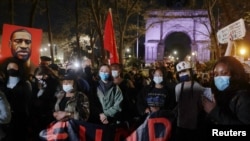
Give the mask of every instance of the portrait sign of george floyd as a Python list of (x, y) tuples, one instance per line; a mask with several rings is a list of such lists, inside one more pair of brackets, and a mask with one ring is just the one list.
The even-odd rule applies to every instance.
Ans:
[[(40, 29), (27, 27), (15, 25), (8, 24), (4, 24), (3, 26), (2, 39), (0, 50), (0, 60), (1, 62), (5, 59), (12, 56), (11, 49), (11, 39), (10, 39), (13, 32), (19, 30), (23, 29), (28, 31), (31, 35), (30, 49), (31, 52), (30, 53), (29, 59), (34, 65), (38, 65), (39, 63), (40, 49), (42, 38), (42, 30)], [(21, 40), (23, 42), (24, 39), (18, 39)], [(26, 41), (25, 43), (27, 44)], [(22, 43), (17, 43), (20, 44)]]

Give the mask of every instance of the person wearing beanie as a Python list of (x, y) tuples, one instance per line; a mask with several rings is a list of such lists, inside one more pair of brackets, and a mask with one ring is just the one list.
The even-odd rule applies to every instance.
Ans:
[(40, 65), (49, 66), (51, 63), (52, 59), (50, 57), (46, 56), (41, 56), (40, 59)]

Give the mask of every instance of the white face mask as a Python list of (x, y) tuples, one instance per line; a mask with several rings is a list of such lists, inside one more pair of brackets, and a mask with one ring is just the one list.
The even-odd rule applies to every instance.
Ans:
[(16, 86), (16, 85), (20, 80), (20, 78), (18, 77), (14, 77), (10, 76), (7, 83), (7, 87), (12, 89), (12, 88)]
[(118, 71), (116, 70), (112, 70), (112, 72), (111, 72), (113, 77), (115, 78), (118, 77)]
[(69, 84), (67, 85), (63, 85), (63, 89), (66, 93), (71, 92), (74, 88), (72, 87), (74, 86)]
[(159, 84), (163, 81), (163, 77), (161, 76), (154, 76), (153, 81), (157, 84)]

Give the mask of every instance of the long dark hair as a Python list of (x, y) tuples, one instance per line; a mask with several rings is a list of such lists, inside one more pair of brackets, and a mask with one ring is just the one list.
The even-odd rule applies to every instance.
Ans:
[(99, 80), (100, 79), (99, 74), (100, 68), (104, 66), (108, 67), (110, 71), (109, 74), (108, 82), (109, 81), (113, 81), (113, 78), (111, 73), (111, 69), (110, 65), (106, 64), (103, 64), (99, 66), (98, 75)]
[(47, 74), (49, 76), (54, 79), (59, 79), (57, 75), (56, 77), (56, 74), (47, 66), (41, 66), (40, 64), (40, 66), (36, 68), (34, 72), (34, 76), (39, 75), (43, 75)]
[(19, 76), (21, 80), (27, 80), (28, 78), (28, 69), (25, 65), (24, 63), (13, 57), (9, 58), (7, 58), (3, 64), (2, 67), (4, 68), (1, 68), (3, 72), (6, 77), (8, 76), (7, 68), (10, 63), (14, 63), (17, 64), (18, 68), (18, 76)]
[[(230, 73), (230, 86), (228, 86), (232, 89), (236, 89), (249, 87), (248, 86), (249, 78), (241, 62), (239, 61), (235, 58), (231, 56), (223, 56), (225, 57), (221, 57), (215, 64), (213, 68), (213, 71), (217, 65), (221, 63), (225, 64), (227, 66)], [(215, 86), (214, 83), (213, 84), (212, 82), (213, 86)]]
[(232, 114), (230, 109), (228, 105), (232, 98), (236, 95), (238, 90), (240, 90), (249, 89), (248, 78), (248, 76), (243, 66), (240, 61), (239, 61), (235, 58), (231, 56), (223, 56), (225, 57), (221, 57), (215, 64), (213, 68), (213, 74), (215, 67), (219, 64), (225, 64), (227, 67), (230, 73), (230, 83), (228, 88), (227, 88), (223, 91), (219, 91), (216, 87), (214, 83), (214, 80), (212, 80), (212, 89), (216, 100), (218, 105), (228, 114)]
[(123, 65), (118, 63), (113, 63), (110, 65), (110, 67), (114, 67), (118, 69), (120, 69), (120, 74), (119, 75), (122, 79), (124, 77), (123, 74), (124, 76), (123, 71), (124, 73)]
[[(167, 74), (166, 73), (166, 69), (163, 67), (159, 67), (155, 69), (152, 74), (153, 74), (152, 78), (153, 76), (154, 78), (154, 73), (157, 71), (161, 71), (163, 75), (162, 78), (163, 76), (163, 80), (160, 84), (165, 86), (166, 82)], [(154, 80), (153, 82), (152, 80), (153, 86), (155, 84)], [(153, 81), (153, 78), (152, 79)]]

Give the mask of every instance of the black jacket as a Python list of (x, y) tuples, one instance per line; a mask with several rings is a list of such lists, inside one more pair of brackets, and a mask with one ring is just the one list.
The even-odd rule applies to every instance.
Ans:
[(227, 97), (231, 95), (232, 95), (230, 100), (229, 98), (228, 101), (221, 104), (217, 102), (217, 106), (208, 114), (208, 117), (212, 119), (216, 124), (225, 125), (250, 125), (250, 111), (249, 113), (250, 105), (250, 90), (239, 90), (232, 92), (226, 94), (224, 93), (220, 95), (227, 95)]

